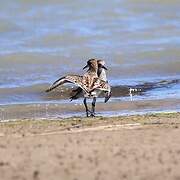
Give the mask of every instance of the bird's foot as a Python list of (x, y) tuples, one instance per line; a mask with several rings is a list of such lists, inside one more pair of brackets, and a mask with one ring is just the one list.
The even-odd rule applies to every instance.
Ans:
[(95, 114), (91, 114), (90, 117), (95, 117)]
[(86, 113), (86, 116), (89, 117), (95, 117), (95, 113), (91, 111), (88, 110)]
[(92, 117), (95, 117), (95, 113), (93, 112), (92, 111), (90, 116)]
[[(89, 110), (87, 111), (86, 112), (86, 116), (89, 117), (91, 116), (92, 114), (93, 113)], [(90, 115), (90, 116), (89, 116), (89, 115)]]

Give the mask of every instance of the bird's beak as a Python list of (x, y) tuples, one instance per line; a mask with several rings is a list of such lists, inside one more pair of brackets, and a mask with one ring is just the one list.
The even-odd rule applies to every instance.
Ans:
[(89, 65), (87, 65), (83, 67), (83, 70), (89, 67), (87, 66)]
[(103, 64), (101, 67), (106, 70), (108, 70)]

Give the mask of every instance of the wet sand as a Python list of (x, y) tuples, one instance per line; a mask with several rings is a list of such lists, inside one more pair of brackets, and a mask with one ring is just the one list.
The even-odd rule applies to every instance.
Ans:
[(144, 179), (159, 179), (180, 179), (180, 129), (180, 113), (164, 113), (162, 114), (157, 114), (138, 116), (133, 116), (106, 118), (102, 117), (93, 118), (71, 118), (67, 119), (50, 121), (38, 120), (21, 120), (13, 122), (0, 123), (0, 179), (7, 180), (41, 180), (57, 179), (70, 180), (88, 180), (131, 179), (135, 180)]

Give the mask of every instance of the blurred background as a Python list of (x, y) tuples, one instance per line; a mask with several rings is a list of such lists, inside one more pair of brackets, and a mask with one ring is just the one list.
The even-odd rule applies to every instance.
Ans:
[[(0, 11), (0, 105), (20, 104), (47, 103), (57, 103), (56, 98), (51, 98), (43, 93), (48, 85), (61, 76), (68, 73), (83, 74), (82, 68), (86, 63), (89, 58), (95, 58), (104, 59), (108, 68), (108, 78), (111, 85), (116, 89), (114, 98), (111, 101), (124, 98), (121, 92), (121, 86), (134, 87), (140, 87), (144, 93), (135, 95), (133, 100), (164, 99), (180, 99), (180, 26), (180, 5), (179, 0), (153, 0), (149, 1), (143, 0), (113, 0), (109, 1), (97, 0), (89, 0), (85, 1), (81, 0), (27, 0), (8, 0), (1, 2)], [(67, 98), (60, 94), (63, 101)], [(124, 97), (129, 93), (126, 91)], [(175, 109), (179, 109), (179, 104)], [(146, 86), (151, 85), (149, 89)]]

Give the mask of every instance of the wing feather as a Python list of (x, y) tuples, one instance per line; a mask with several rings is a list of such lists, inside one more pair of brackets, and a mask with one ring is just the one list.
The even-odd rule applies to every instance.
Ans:
[(104, 100), (105, 104), (110, 98), (112, 94), (111, 87), (107, 81), (101, 80), (100, 81), (99, 77), (95, 83), (96, 84), (90, 91), (90, 93), (96, 90), (104, 91), (105, 93), (105, 102)]
[(81, 88), (86, 92), (87, 92), (87, 90), (85, 86), (84, 87), (82, 81), (83, 77), (78, 75), (68, 75), (63, 77), (62, 77), (55, 81), (46, 91), (47, 92), (49, 92), (61, 85), (67, 83), (72, 83)]

